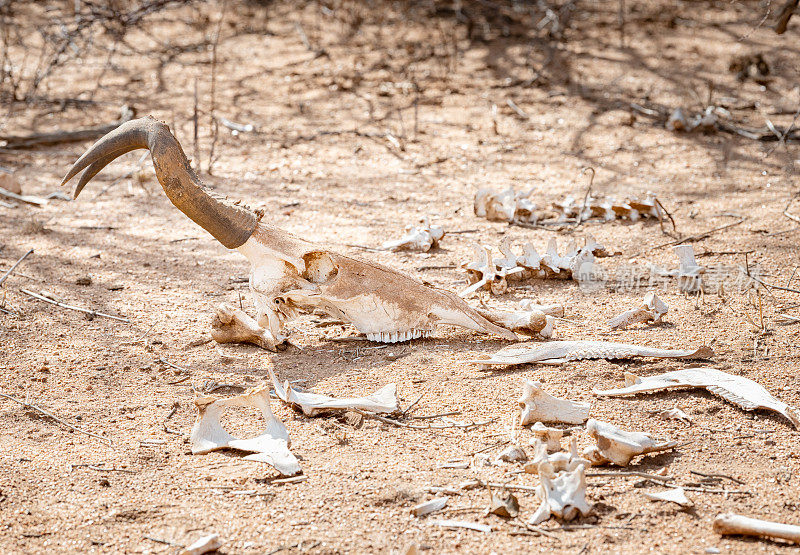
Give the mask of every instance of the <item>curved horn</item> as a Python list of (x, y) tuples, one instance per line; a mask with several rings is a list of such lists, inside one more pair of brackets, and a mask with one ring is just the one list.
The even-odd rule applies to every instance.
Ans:
[(257, 225), (261, 215), (210, 190), (203, 184), (191, 168), (187, 157), (166, 124), (148, 116), (126, 122), (100, 139), (82, 156), (76, 161), (62, 182), (62, 187), (79, 172), (86, 168), (75, 190), (74, 197), (78, 196), (86, 184), (109, 163), (121, 155), (136, 149), (148, 149), (151, 154), (157, 178), (170, 201), (188, 217), (207, 231), (226, 247), (232, 249), (240, 246), (249, 239)]

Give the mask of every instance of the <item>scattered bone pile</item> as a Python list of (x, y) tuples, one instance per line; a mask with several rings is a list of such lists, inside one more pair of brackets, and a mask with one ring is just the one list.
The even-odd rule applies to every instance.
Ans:
[[(557, 212), (556, 221), (585, 221), (591, 219), (598, 219), (608, 221), (619, 219), (634, 222), (644, 218), (663, 219), (666, 213), (654, 193), (648, 192), (643, 199), (631, 199), (619, 201), (611, 197), (603, 199), (590, 196), (579, 200), (569, 196), (562, 201), (552, 203), (550, 210)], [(536, 224), (544, 221), (548, 210), (533, 203), (529, 198), (533, 191), (526, 192), (516, 192), (513, 187), (498, 192), (487, 188), (477, 189), (474, 200), (474, 212), (476, 216), (495, 221), (523, 224)]]
[(609, 256), (609, 252), (590, 235), (587, 235), (584, 246), (578, 248), (574, 243), (569, 245), (564, 255), (559, 255), (556, 237), (551, 239), (544, 254), (540, 255), (530, 241), (522, 246), (522, 254), (515, 253), (511, 247), (511, 239), (507, 238), (501, 242), (499, 249), (503, 256), (498, 258), (493, 257), (490, 248), (486, 246), (475, 246), (475, 260), (464, 265), (470, 285), (459, 294), (465, 296), (482, 289), (498, 295), (507, 291), (510, 282), (516, 283), (538, 279), (558, 279), (582, 281), (591, 278), (595, 258)]

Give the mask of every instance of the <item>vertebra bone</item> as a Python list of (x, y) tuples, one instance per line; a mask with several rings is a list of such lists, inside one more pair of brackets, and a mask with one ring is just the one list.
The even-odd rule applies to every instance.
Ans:
[(652, 321), (658, 323), (668, 311), (668, 306), (656, 296), (655, 292), (650, 292), (645, 297), (641, 306), (635, 309), (626, 311), (611, 319), (608, 323), (611, 329), (623, 329), (632, 324)]
[(438, 246), (438, 242), (445, 236), (445, 232), (441, 226), (431, 225), (428, 217), (426, 215), (421, 226), (410, 226), (406, 228), (406, 235), (397, 240), (385, 242), (380, 249), (393, 251), (404, 250), (423, 252), (427, 252), (432, 248)]
[(586, 432), (595, 439), (598, 447), (586, 449), (582, 455), (591, 461), (593, 465), (601, 465), (609, 462), (620, 466), (626, 466), (634, 457), (643, 454), (668, 450), (676, 446), (678, 442), (660, 441), (654, 440), (649, 434), (638, 432), (628, 432), (608, 423), (590, 419), (586, 424)]

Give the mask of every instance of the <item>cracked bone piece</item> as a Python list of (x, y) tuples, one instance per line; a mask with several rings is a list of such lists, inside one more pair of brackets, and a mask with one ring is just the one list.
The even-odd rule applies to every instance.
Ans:
[(684, 423), (688, 426), (692, 426), (693, 422), (692, 418), (681, 409), (678, 407), (674, 408), (660, 411), (656, 411), (651, 414), (658, 416), (664, 420), (677, 420)]
[(199, 539), (187, 547), (180, 551), (180, 555), (203, 555), (217, 550), (221, 548), (223, 544), (219, 537), (219, 534), (210, 534)]
[(499, 453), (497, 455), (495, 461), (514, 462), (524, 462), (528, 460), (527, 454), (525, 452), (519, 445), (510, 445)]
[(266, 329), (259, 326), (257, 322), (243, 311), (221, 302), (217, 307), (215, 315), (212, 320), (211, 336), (218, 343), (250, 343), (268, 350), (276, 350), (277, 344), (281, 343), (284, 338), (276, 338)]
[(671, 488), (665, 491), (654, 493), (642, 492), (645, 497), (653, 501), (661, 501), (674, 503), (684, 508), (690, 508), (694, 506), (694, 503), (686, 496), (685, 491), (681, 486), (676, 488)]
[(514, 518), (519, 514), (520, 508), (518, 500), (511, 491), (500, 492), (492, 491), (491, 496), (490, 505), (486, 512), (489, 514), (493, 514), (505, 518)]
[(444, 508), (448, 501), (448, 497), (439, 497), (417, 505), (412, 508), (411, 511), (415, 516), (420, 517), (440, 510)]
[(572, 401), (555, 397), (544, 391), (540, 383), (536, 381), (526, 380), (523, 386), (523, 391), (519, 401), (521, 412), (521, 426), (537, 422), (548, 423), (558, 423), (581, 424), (589, 418), (590, 404)]
[[(625, 431), (611, 424), (591, 419), (586, 424), (586, 432), (597, 441), (597, 449), (591, 448), (584, 452), (584, 456), (596, 465), (595, 461), (604, 460), (619, 466), (627, 466), (633, 458), (639, 455), (667, 450), (675, 447), (678, 442), (670, 441), (659, 441), (652, 438), (649, 434), (641, 432), (631, 432)], [(597, 458), (598, 453), (603, 459)]]
[(650, 292), (645, 297), (641, 306), (637, 308), (626, 311), (609, 320), (608, 323), (611, 329), (623, 329), (630, 325), (652, 321), (656, 323), (660, 322), (662, 318), (668, 311), (668, 306), (662, 300), (658, 298), (654, 292)]
[(445, 233), (442, 227), (437, 225), (431, 225), (428, 217), (424, 217), (422, 225), (418, 226), (408, 226), (405, 235), (397, 240), (385, 242), (380, 249), (385, 250), (390, 250), (395, 251), (404, 250), (420, 252), (427, 252), (432, 248), (437, 247), (440, 240), (444, 237)]
[(561, 439), (564, 433), (561, 429), (547, 427), (543, 422), (536, 422), (531, 428), (533, 437), (545, 443), (548, 451), (552, 452), (561, 450)]
[(536, 489), (536, 493), (541, 503), (528, 522), (532, 525), (538, 525), (552, 517), (568, 521), (575, 519), (578, 515), (587, 516), (591, 510), (591, 506), (587, 503), (586, 496), (585, 464), (578, 464), (574, 469), (557, 473), (540, 468), (540, 483)]
[[(269, 391), (264, 386), (250, 389), (239, 395), (227, 398), (198, 395), (194, 400), (199, 412), (190, 435), (190, 446), (193, 454), (205, 454), (215, 450), (230, 448), (251, 452), (244, 460), (264, 462), (274, 467), (277, 471), (286, 476), (297, 474), (301, 471), (297, 458), (289, 451), (289, 435), (283, 423), (274, 416), (270, 408)], [(222, 426), (220, 418), (224, 410), (230, 407), (253, 407), (260, 411), (267, 424), (261, 435), (248, 439), (238, 439), (226, 431)]]
[(693, 246), (689, 245), (679, 245), (674, 247), (674, 250), (679, 259), (678, 278), (678, 287), (681, 292), (688, 293), (695, 293), (703, 290), (703, 285), (702, 276), (705, 272), (705, 267), (697, 265)]
[(772, 539), (777, 538), (800, 544), (800, 526), (752, 518), (732, 513), (725, 513), (719, 515), (714, 519), (713, 526), (714, 531), (722, 535), (739, 535), (764, 537)]
[(714, 355), (711, 348), (707, 346), (702, 346), (694, 350), (668, 350), (637, 345), (602, 341), (579, 341), (552, 341), (544, 343), (532, 342), (526, 342), (507, 346), (499, 350), (488, 358), (467, 360), (467, 362), (486, 365), (511, 365), (531, 363), (548, 364), (561, 364), (567, 361), (589, 359), (622, 359), (634, 357), (672, 358), (685, 359), (707, 359)]
[(138, 149), (150, 150), (157, 178), (167, 196), (175, 206), (227, 248), (236, 250), (251, 263), (250, 284), (259, 314), (257, 320), (275, 338), (280, 337), (285, 322), (303, 312), (322, 311), (336, 319), (350, 322), (369, 339), (381, 342), (403, 341), (433, 333), (437, 325), (453, 325), (516, 340), (514, 333), (489, 322), (453, 293), (427, 286), (412, 278), (385, 266), (343, 255), (323, 246), (306, 241), (272, 225), (263, 210), (253, 210), (237, 202), (233, 202), (206, 187), (195, 174), (179, 143), (164, 123), (149, 117), (128, 121), (98, 140), (88, 151), (75, 162), (63, 180), (62, 186), (83, 170), (75, 192), (76, 198), (90, 180), (119, 155)]
[(269, 371), (276, 394), (282, 401), (300, 409), (305, 416), (312, 417), (335, 410), (343, 411), (352, 410), (361, 410), (378, 414), (392, 414), (400, 411), (396, 388), (396, 384), (392, 383), (385, 386), (369, 396), (356, 398), (336, 398), (324, 395), (294, 390), (287, 381), (282, 384), (277, 379), (271, 367)]
[(780, 413), (792, 423), (796, 429), (800, 429), (800, 410), (777, 399), (758, 383), (744, 377), (723, 372), (713, 368), (693, 367), (654, 376), (641, 377), (625, 372), (625, 388), (592, 391), (597, 395), (610, 397), (652, 392), (680, 388), (702, 388), (746, 410), (765, 409)]

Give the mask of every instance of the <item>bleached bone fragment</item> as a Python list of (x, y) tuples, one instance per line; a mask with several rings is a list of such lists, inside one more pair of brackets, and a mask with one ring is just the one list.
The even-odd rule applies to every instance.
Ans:
[(581, 424), (589, 418), (590, 404), (572, 401), (555, 397), (544, 391), (540, 383), (536, 381), (526, 380), (523, 386), (523, 391), (519, 401), (521, 409), (521, 425), (523, 426), (537, 422), (548, 423), (558, 423)]
[(432, 248), (437, 247), (440, 240), (444, 237), (445, 233), (442, 227), (437, 225), (431, 225), (427, 215), (420, 226), (407, 226), (405, 235), (397, 240), (385, 242), (380, 249), (394, 251), (405, 250), (419, 252), (427, 252)]
[(585, 516), (589, 514), (591, 508), (586, 499), (585, 464), (578, 464), (573, 470), (556, 473), (547, 471), (540, 467), (540, 483), (535, 492), (541, 503), (528, 522), (532, 525), (537, 525), (554, 516), (565, 521), (573, 520), (580, 515)]
[(552, 452), (561, 450), (561, 439), (563, 436), (563, 430), (556, 428), (547, 427), (543, 422), (536, 422), (531, 428), (533, 437), (545, 443), (548, 451)]
[(641, 432), (631, 432), (625, 431), (609, 423), (590, 419), (586, 425), (586, 432), (597, 441), (597, 451), (588, 450), (583, 455), (594, 464), (598, 454), (606, 461), (621, 466), (625, 466), (635, 457), (639, 455), (667, 450), (676, 446), (677, 442), (655, 440), (649, 434)]
[(532, 342), (527, 342), (511, 345), (500, 349), (489, 358), (468, 360), (472, 363), (487, 365), (511, 365), (531, 363), (548, 364), (561, 364), (568, 361), (590, 359), (624, 359), (634, 357), (672, 358), (685, 359), (708, 359), (714, 354), (709, 346), (702, 346), (694, 350), (672, 350), (655, 348), (637, 345), (602, 341), (579, 340), (577, 341), (552, 341), (544, 343)]
[(661, 501), (674, 503), (684, 508), (689, 508), (694, 506), (694, 503), (687, 497), (683, 488), (681, 486), (676, 488), (671, 488), (665, 491), (654, 493), (642, 492), (645, 497), (653, 501)]
[(747, 378), (727, 373), (713, 368), (693, 367), (654, 376), (641, 377), (625, 372), (625, 381), (626, 387), (612, 390), (593, 390), (596, 395), (613, 397), (681, 388), (702, 388), (746, 410), (765, 409), (777, 412), (785, 416), (796, 428), (800, 430), (800, 410), (778, 400), (759, 384)]
[[(526, 335), (548, 337), (552, 335), (552, 317), (549, 317), (544, 313), (538, 310), (522, 310), (510, 311), (488, 308), (476, 308), (477, 312), (489, 321), (512, 331)], [(550, 323), (548, 331), (546, 329)]]
[(180, 551), (180, 555), (201, 555), (218, 550), (223, 545), (218, 534), (210, 534), (199, 539), (187, 547)]
[(466, 521), (446, 520), (436, 521), (430, 523), (433, 525), (445, 528), (452, 528), (459, 529), (459, 528), (472, 530), (485, 533), (491, 533), (492, 529), (489, 525), (473, 522)]
[(573, 471), (579, 464), (590, 465), (590, 461), (578, 455), (577, 438), (573, 435), (570, 442), (570, 448), (569, 452), (561, 451), (559, 446), (559, 450), (553, 453), (548, 453), (548, 449), (546, 443), (537, 438), (532, 440), (534, 451), (533, 457), (529, 463), (524, 466), (525, 473), (538, 474), (542, 472), (552, 472)]
[(538, 311), (550, 316), (561, 318), (563, 318), (565, 312), (563, 304), (547, 304), (543, 305), (534, 303), (531, 299), (525, 299), (519, 302), (519, 309), (525, 310)]
[(295, 390), (287, 381), (282, 384), (278, 381), (271, 367), (269, 370), (277, 396), (284, 402), (300, 409), (305, 416), (313, 417), (325, 412), (336, 411), (359, 410), (380, 414), (387, 414), (396, 413), (400, 411), (396, 388), (396, 384), (392, 383), (385, 386), (369, 396), (354, 398), (336, 398), (325, 395)]
[(486, 218), (491, 221), (513, 222), (520, 223), (536, 223), (537, 219), (536, 212), (537, 206), (533, 203), (528, 198), (533, 191), (523, 192), (515, 192), (512, 186), (502, 191), (498, 192), (485, 188), (477, 189), (474, 200), (474, 211), (477, 216)]
[(739, 535), (764, 537), (772, 539), (776, 538), (785, 540), (795, 543), (800, 543), (800, 526), (787, 524), (752, 518), (732, 513), (719, 514), (714, 520), (713, 525), (713, 530), (722, 535)]
[(649, 292), (645, 297), (641, 306), (637, 308), (626, 311), (611, 319), (608, 323), (611, 329), (623, 329), (630, 325), (652, 321), (656, 323), (660, 322), (662, 318), (668, 311), (668, 305), (656, 296), (655, 292)]
[[(289, 435), (283, 423), (274, 416), (270, 409), (268, 389), (264, 386), (250, 389), (239, 395), (227, 398), (201, 395), (196, 396), (195, 403), (199, 412), (190, 435), (190, 446), (193, 454), (205, 454), (215, 450), (230, 448), (253, 453), (244, 457), (245, 460), (268, 463), (283, 475), (289, 476), (299, 473), (301, 469), (296, 458), (289, 450)], [(225, 409), (230, 407), (253, 407), (260, 411), (266, 423), (266, 427), (260, 435), (249, 439), (238, 439), (226, 431), (222, 426), (220, 418)]]
[(515, 518), (519, 513), (520, 508), (518, 500), (510, 491), (501, 492), (493, 491), (491, 493), (490, 507), (487, 510), (487, 514), (493, 514), (505, 518)]
[(690, 125), (681, 107), (677, 107), (671, 114), (666, 123), (666, 128), (671, 131), (687, 131), (690, 129)]
[(504, 449), (497, 455), (496, 460), (506, 462), (524, 462), (528, 460), (527, 454), (525, 452), (519, 445), (511, 445)]
[(665, 420), (677, 420), (684, 423), (688, 426), (691, 426), (693, 422), (692, 418), (681, 409), (677, 407), (674, 408), (660, 411), (656, 411), (654, 414), (659, 417)]
[(693, 246), (689, 245), (679, 245), (674, 247), (674, 250), (679, 259), (678, 278), (678, 286), (680, 291), (686, 293), (695, 293), (703, 290), (703, 285), (702, 276), (705, 272), (705, 267), (697, 265)]
[(212, 320), (211, 336), (218, 343), (250, 343), (268, 350), (274, 351), (277, 345), (283, 341), (283, 337), (276, 338), (266, 329), (262, 327), (252, 318), (242, 310), (235, 308), (228, 304), (222, 303), (217, 306), (215, 315)]
[(415, 516), (420, 517), (441, 510), (446, 506), (448, 499), (447, 497), (439, 497), (417, 505), (412, 508), (411, 511)]
[(474, 250), (476, 254), (476, 260), (470, 263), (465, 266), (470, 284), (466, 289), (459, 293), (460, 296), (464, 297), (481, 289), (486, 289), (497, 295), (504, 293), (507, 289), (508, 285), (505, 271), (498, 271), (495, 265), (489, 248), (484, 246), (476, 246)]

